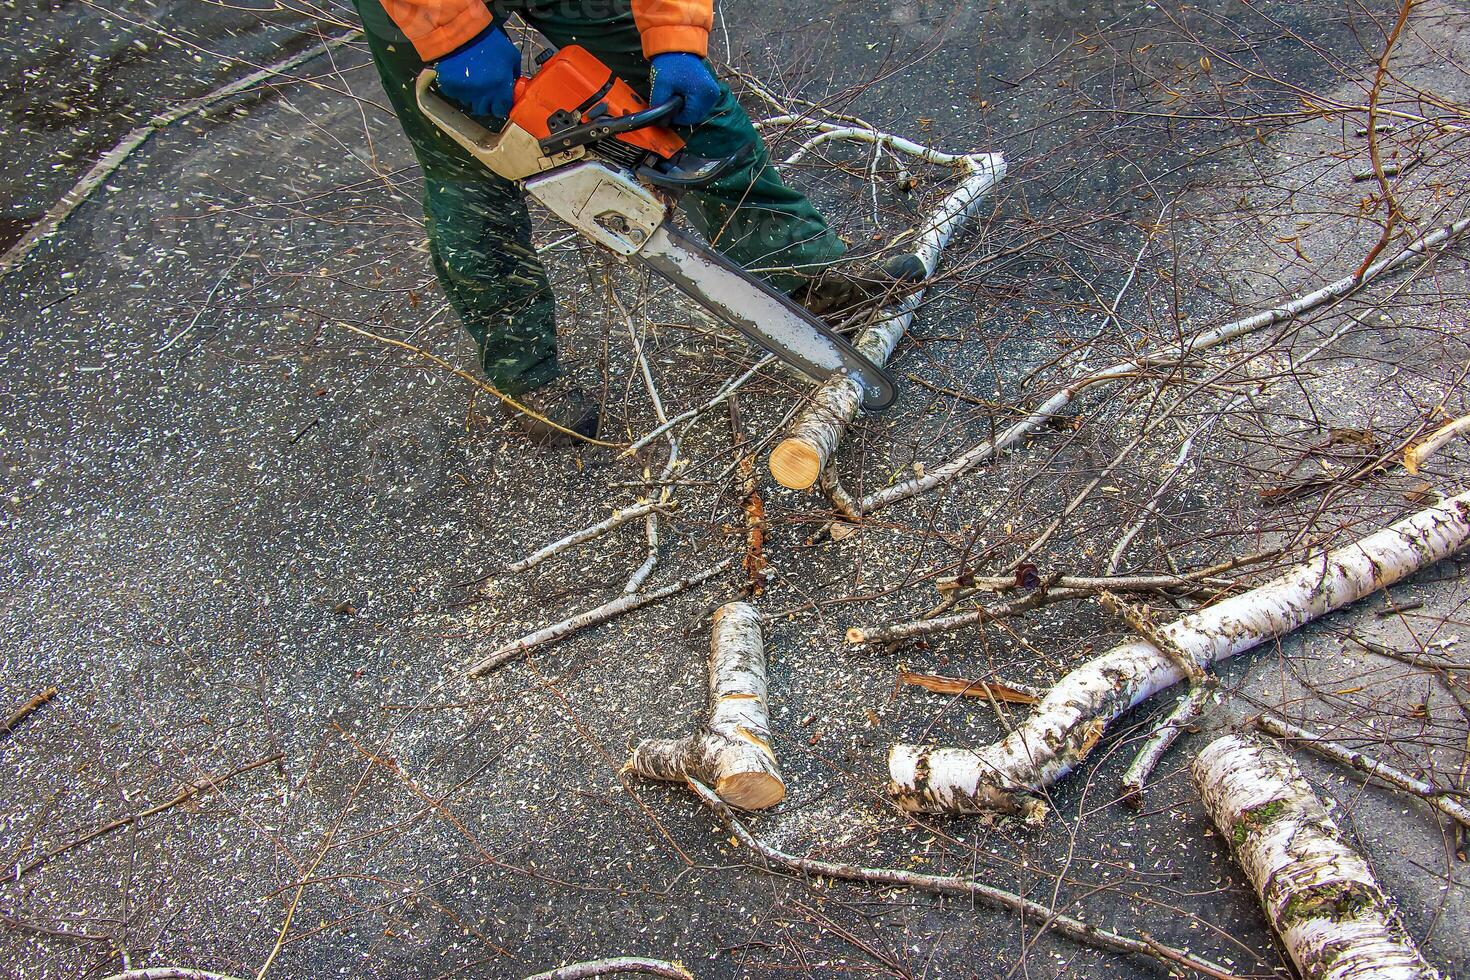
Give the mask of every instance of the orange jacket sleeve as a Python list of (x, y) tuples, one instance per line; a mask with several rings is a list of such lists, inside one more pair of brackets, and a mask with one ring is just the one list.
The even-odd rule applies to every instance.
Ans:
[(651, 57), (660, 53), (685, 52), (703, 56), (707, 55), (709, 34), (713, 24), (713, 0), (632, 0), (632, 11), (641, 36), (644, 56)]
[(436, 60), (452, 52), (476, 36), (492, 23), (492, 17), (484, 0), (382, 0), (384, 9), (413, 44), (420, 57), (426, 62)]
[[(434, 61), (452, 52), (490, 25), (492, 17), (483, 0), (382, 0), (385, 10), (413, 44), (423, 61)], [(631, 0), (634, 18), (640, 32), (645, 56), (671, 52), (686, 52), (703, 56), (707, 54), (709, 33), (713, 23), (713, 0)]]

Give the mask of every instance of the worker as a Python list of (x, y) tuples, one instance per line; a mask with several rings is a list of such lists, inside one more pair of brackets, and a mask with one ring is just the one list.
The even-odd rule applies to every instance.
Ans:
[(491, 0), (384, 0), (355, 0), (387, 96), (421, 165), (430, 252), (436, 274), (457, 314), (476, 343), (484, 372), (491, 383), (555, 426), (506, 406), (529, 438), (546, 445), (573, 441), (559, 427), (591, 437), (600, 418), (596, 401), (563, 376), (557, 359), (554, 298), (531, 238), (528, 213), (518, 187), (484, 167), (419, 112), (414, 92), (415, 80), (424, 67), (435, 67), (440, 91), (474, 115), (499, 121), (509, 113), (522, 56), (504, 29), (513, 12), (557, 46), (581, 44), (655, 106), (682, 95), (684, 108), (671, 121), (694, 155), (722, 158), (753, 142), (756, 152), (749, 162), (683, 199), (690, 222), (724, 254), (819, 314), (861, 301), (871, 290), (871, 279), (831, 269), (845, 246), (805, 196), (783, 183), (749, 118), (706, 61), (713, 0)]

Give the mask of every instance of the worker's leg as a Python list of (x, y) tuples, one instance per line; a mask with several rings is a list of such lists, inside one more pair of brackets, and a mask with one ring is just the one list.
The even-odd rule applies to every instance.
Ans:
[(379, 0), (355, 0), (384, 89), (422, 168), (429, 242), (435, 271), (455, 311), (476, 342), (487, 379), (510, 395), (543, 385), (558, 375), (555, 336), (555, 303), (543, 267), (531, 243), (529, 217), (518, 189), (473, 159), (418, 111), (413, 85), (423, 65), (412, 46), (384, 11)]
[[(769, 155), (762, 139), (728, 87), (721, 82), (722, 94), (710, 118), (695, 129), (677, 129), (693, 154), (711, 158), (725, 157), (750, 142), (756, 150), (752, 163), (725, 176), (702, 191), (685, 197), (683, 206), (695, 227), (735, 262), (761, 274), (779, 288), (790, 292), (841, 257), (845, 247), (803, 194), (785, 185), (769, 162)], [(591, 51), (645, 98), (649, 95), (649, 63), (642, 55), (641, 42), (631, 12), (630, 0), (519, 0), (510, 4), (557, 47), (575, 42)]]

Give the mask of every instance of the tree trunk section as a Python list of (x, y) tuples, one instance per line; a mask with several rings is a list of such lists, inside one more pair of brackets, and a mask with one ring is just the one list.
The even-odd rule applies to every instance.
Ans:
[[(777, 482), (791, 489), (807, 489), (815, 484), (861, 407), (862, 392), (860, 383), (851, 374), (839, 373), (821, 383), (808, 406), (795, 419), (786, 438), (771, 452), (767, 465)], [(928, 277), (933, 275), (944, 247), (975, 211), (984, 195), (1005, 175), (1005, 163), (996, 155), (966, 158), (970, 174), (940, 206), (924, 232), (915, 253), (924, 266)], [(859, 352), (879, 366), (885, 365), (908, 327), (922, 298), (922, 290), (910, 295), (883, 320), (863, 331), (855, 345)]]
[[(915, 812), (1019, 813), (1034, 821), (1044, 818), (1045, 805), (1035, 796), (1076, 767), (1098, 743), (1107, 725), (1145, 699), (1182, 681), (1185, 670), (1156, 646), (1140, 638), (1121, 645), (1071, 671), (1055, 685), (1030, 716), (1005, 739), (980, 749), (896, 744), (889, 753), (890, 791), (901, 807)], [(1463, 493), (1348, 545), (1321, 554), (1275, 580), (1160, 627), (1159, 634), (1202, 667), (1291, 632), (1313, 619), (1377, 591), (1470, 545), (1470, 493)]]
[(776, 805), (785, 797), (785, 787), (771, 745), (768, 715), (766, 667), (760, 616), (755, 607), (742, 601), (723, 605), (714, 615), (709, 666), (710, 705), (703, 726), (683, 739), (644, 739), (635, 749), (626, 768), (647, 778), (684, 783), (689, 776), (713, 788), (719, 797), (734, 806), (752, 811)]
[(1280, 750), (1244, 736), (1228, 735), (1208, 744), (1193, 763), (1193, 774), (1207, 811), (1254, 888), (1269, 923), (1304, 980), (1434, 980), (1440, 976), (1423, 958), (1397, 919), (1387, 897), (1362, 856), (1345, 842), (1341, 832), (1291, 759)]

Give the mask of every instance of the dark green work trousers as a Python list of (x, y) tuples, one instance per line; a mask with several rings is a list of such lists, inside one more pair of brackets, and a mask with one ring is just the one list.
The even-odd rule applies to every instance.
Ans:
[[(489, 381), (512, 395), (544, 384), (558, 376), (555, 336), (555, 303), (542, 265), (532, 245), (528, 214), (519, 189), (478, 163), (418, 112), (413, 83), (424, 65), (409, 42), (384, 11), (379, 0), (355, 0), (384, 88), (423, 170), (425, 207), (433, 266), (449, 300), (476, 343)], [(764, 143), (725, 84), (711, 117), (693, 130), (679, 129), (693, 155), (722, 158), (753, 140), (758, 151), (750, 164), (685, 197), (683, 206), (693, 226), (731, 259), (787, 292), (841, 256), (844, 246), (803, 194), (786, 186), (771, 165)], [(512, 0), (493, 5), (498, 19), (514, 12), (558, 47), (575, 43), (587, 48), (646, 98), (650, 71), (631, 12), (630, 0)]]

